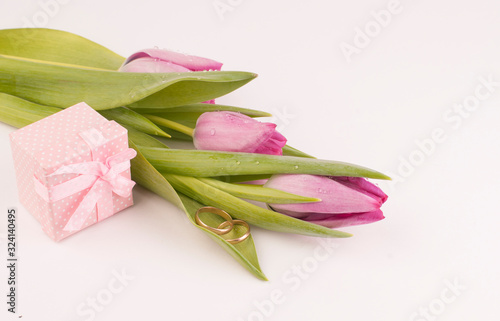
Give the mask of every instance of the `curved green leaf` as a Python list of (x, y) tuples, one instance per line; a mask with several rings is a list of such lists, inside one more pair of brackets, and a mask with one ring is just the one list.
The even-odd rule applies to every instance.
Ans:
[(149, 135), (135, 129), (127, 125), (121, 124), (123, 126), (128, 130), (128, 133), (129, 139), (133, 141), (135, 145), (140, 146), (155, 147), (166, 148), (170, 148), (162, 142), (155, 138)]
[(18, 97), (10, 95), (4, 93), (0, 93), (0, 121), (1, 121), (17, 128), (23, 127), (55, 113), (61, 110), (61, 109), (53, 107), (41, 105), (27, 101)]
[(118, 70), (125, 58), (102, 46), (94, 42), (80, 36), (67, 32), (58, 30), (38, 28), (22, 28), (18, 29), (8, 29), (0, 30), (0, 55), (7, 55), (47, 61), (78, 65), (111, 70)]
[(129, 104), (129, 108), (140, 109), (144, 108), (148, 109), (163, 108), (180, 106), (192, 103), (197, 103), (219, 97), (231, 92), (244, 85), (256, 77), (256, 74), (245, 72), (211, 71), (213, 72), (197, 72), (187, 73), (186, 77), (190, 76), (188, 81), (177, 81), (171, 85), (162, 90), (150, 95), (143, 99)]
[(288, 145), (285, 145), (282, 149), (284, 157), (285, 156), (292, 156), (310, 158), (316, 158), (299, 150)]
[[(97, 110), (109, 109), (132, 104), (140, 107), (145, 101), (157, 102), (153, 107), (161, 107), (193, 103), (214, 98), (232, 91), (253, 79), (256, 75), (245, 72), (197, 72), (175, 73), (131, 73), (90, 69), (86, 67), (80, 68), (23, 59), (21, 58), (0, 56), (0, 91), (37, 103), (47, 105), (64, 108), (68, 107), (83, 101)], [(179, 92), (174, 88), (182, 88)]]
[(182, 175), (189, 175), (195, 177), (208, 177), (232, 175), (280, 174), (311, 174), (329, 176), (345, 176), (362, 177), (378, 179), (390, 179), (389, 177), (379, 172), (360, 166), (343, 162), (289, 156), (289, 157), (248, 153), (238, 153), (198, 150), (187, 150), (152, 148), (141, 149), (147, 159), (161, 172)]
[[(212, 178), (228, 183), (241, 183), (259, 180), (268, 179), (273, 175), (271, 174), (261, 174), (259, 175), (240, 175), (224, 176), (212, 177)], [(160, 146), (154, 146), (157, 147), (162, 147)]]
[(150, 113), (167, 118), (168, 119), (176, 121), (176, 119), (187, 119), (196, 121), (199, 116), (200, 115), (205, 112), (216, 111), (232, 111), (241, 113), (251, 117), (271, 117), (272, 115), (266, 112), (261, 111), (257, 110), (232, 106), (216, 104), (202, 103), (196, 103), (182, 106), (166, 108), (162, 108), (150, 109), (145, 108), (137, 110), (138, 112), (143, 113)]
[(105, 117), (109, 120), (114, 120), (118, 122), (122, 125), (126, 125), (142, 132), (148, 134), (166, 137), (172, 137), (166, 133), (151, 121), (142, 115), (134, 111), (124, 107), (117, 107), (117, 108), (99, 111), (100, 114)]
[(193, 127), (189, 127), (179, 123), (158, 116), (153, 114), (143, 114), (144, 118), (145, 117), (152, 122), (159, 126), (173, 130), (188, 136), (192, 137), (194, 133), (194, 131)]
[[(233, 231), (227, 234), (223, 237), (205, 229), (197, 224), (195, 221), (195, 213), (203, 205), (188, 197), (180, 193), (179, 196), (184, 205), (188, 217), (193, 224), (202, 230), (218, 244), (222, 247), (242, 265), (259, 279), (266, 281), (268, 280), (262, 271), (259, 264), (252, 235), (251, 235), (242, 242), (235, 244), (231, 244), (224, 240), (226, 239), (234, 238), (239, 236), (245, 232), (243, 227), (238, 225), (234, 225)], [(204, 222), (210, 226), (218, 226), (223, 220), (215, 215), (213, 216), (204, 217)]]
[[(206, 233), (222, 247), (250, 272), (260, 279), (267, 280), (261, 269), (258, 261), (254, 243), (251, 236), (244, 241), (234, 245), (229, 243), (222, 237), (200, 226), (195, 222), (194, 217), (195, 213), (202, 205), (183, 195), (178, 195), (167, 180), (146, 160), (132, 140), (130, 138), (130, 146), (136, 150), (138, 154), (135, 158), (131, 160), (132, 168), (132, 178), (139, 184), (171, 202), (185, 212), (191, 223)], [(215, 226), (218, 221), (216, 217), (204, 218), (206, 223)], [(226, 237), (232, 238), (234, 233), (241, 233), (240, 227), (235, 227), (235, 231), (227, 234)]]

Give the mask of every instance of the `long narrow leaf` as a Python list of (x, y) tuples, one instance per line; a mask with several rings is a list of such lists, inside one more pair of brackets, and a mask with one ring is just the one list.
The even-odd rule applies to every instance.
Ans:
[(285, 145), (282, 149), (284, 157), (285, 156), (292, 156), (310, 158), (316, 158), (299, 150), (288, 145)]
[[(181, 199), (166, 179), (158, 172), (154, 168), (144, 157), (141, 153), (139, 148), (135, 145), (133, 141), (129, 140), (130, 146), (138, 152), (137, 156), (131, 160), (132, 168), (132, 179), (142, 186), (150, 190), (169, 201), (184, 211), (187, 215), (191, 223), (209, 235), (213, 239), (241, 264), (258, 278), (263, 280), (267, 280), (259, 265), (253, 239), (250, 237), (243, 242), (234, 245), (229, 243), (222, 237), (200, 226), (195, 222), (194, 217), (196, 210), (204, 206), (184, 196)], [(214, 218), (205, 218), (206, 224), (211, 224)], [(239, 232), (238, 228), (235, 232)]]
[(102, 110), (98, 112), (109, 120), (114, 120), (120, 123), (120, 124), (129, 126), (147, 134), (148, 134), (166, 137), (172, 137), (165, 132), (148, 119), (140, 114), (134, 111), (124, 107), (113, 108), (115, 109)]
[[(180, 193), (179, 196), (184, 205), (188, 217), (192, 223), (202, 230), (217, 243), (222, 247), (242, 265), (259, 279), (267, 281), (267, 279), (260, 267), (252, 235), (251, 235), (242, 242), (235, 244), (231, 244), (224, 240), (227, 238), (235, 238), (246, 232), (244, 231), (244, 227), (236, 225), (230, 233), (226, 234), (224, 238), (209, 231), (196, 224), (195, 219), (195, 213), (203, 205), (188, 197)], [(215, 216), (204, 218), (204, 222), (210, 226), (217, 226), (222, 222), (219, 217)]]
[(36, 104), (14, 96), (3, 93), (0, 93), (0, 121), (1, 121), (17, 128), (23, 127), (41, 119), (51, 115), (61, 110), (58, 108)]
[(173, 107), (205, 101), (222, 96), (233, 91), (249, 82), (258, 75), (246, 72), (212, 71), (214, 72), (203, 72), (183, 73), (186, 81), (178, 81), (180, 80), (171, 81), (171, 85), (162, 90), (150, 95), (143, 99), (129, 104), (129, 107), (137, 109), (145, 108), (148, 109)]
[[(146, 109), (146, 108), (138, 110), (138, 112), (143, 113), (152, 113), (163, 116), (168, 119), (174, 120), (179, 119), (192, 119), (196, 120), (201, 114), (205, 112), (216, 111), (232, 111), (241, 113), (251, 117), (269, 117), (273, 115), (262, 111), (251, 109), (225, 105), (201, 103), (196, 104), (191, 104), (182, 106), (167, 108)], [(176, 119), (170, 118), (174, 116), (176, 117)]]
[(234, 175), (276, 174), (280, 173), (299, 174), (310, 174), (330, 176), (349, 176), (379, 179), (390, 179), (389, 177), (379, 172), (360, 166), (343, 162), (313, 159), (300, 157), (287, 157), (247, 153), (238, 153), (195, 150), (185, 150), (154, 148), (141, 149), (147, 159), (161, 172), (198, 177), (206, 177)]
[(94, 42), (80, 36), (67, 32), (58, 30), (38, 28), (22, 28), (18, 29), (8, 29), (0, 30), (0, 55), (5, 55), (22, 57), (32, 59), (63, 63), (112, 70), (117, 70), (126, 59), (108, 49)]
[(133, 141), (135, 145), (140, 146), (155, 147), (166, 148), (170, 148), (162, 142), (155, 138), (149, 135), (135, 129), (127, 125), (121, 124), (123, 126), (128, 130), (128, 133), (129, 139)]
[(90, 69), (85, 67), (79, 68), (46, 63), (41, 61), (35, 61), (18, 58), (0, 56), (0, 91), (40, 104), (64, 108), (68, 107), (83, 101), (97, 110), (109, 109), (132, 104), (136, 107), (145, 106), (154, 108), (184, 105), (214, 98), (228, 93), (245, 84), (254, 78), (255, 74), (244, 72), (197, 72), (175, 73), (131, 73)]

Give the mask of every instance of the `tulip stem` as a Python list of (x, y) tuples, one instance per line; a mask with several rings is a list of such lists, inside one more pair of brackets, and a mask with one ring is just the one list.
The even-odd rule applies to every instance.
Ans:
[(148, 114), (143, 114), (143, 116), (147, 118), (153, 122), (154, 124), (168, 128), (179, 132), (187, 135), (193, 137), (194, 129), (173, 121), (154, 115)]

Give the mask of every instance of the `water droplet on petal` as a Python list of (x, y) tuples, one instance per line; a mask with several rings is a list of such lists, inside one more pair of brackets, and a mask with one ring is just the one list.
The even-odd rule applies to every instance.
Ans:
[(216, 131), (213, 127), (210, 131), (210, 135), (213, 136), (216, 134)]

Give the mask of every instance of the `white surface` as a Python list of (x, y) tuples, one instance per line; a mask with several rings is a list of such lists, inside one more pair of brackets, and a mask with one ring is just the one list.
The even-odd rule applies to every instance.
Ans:
[[(12, 321), (22, 314), (22, 320), (267, 320), (492, 320), (499, 315), (500, 286), (498, 254), (500, 241), (498, 199), (500, 188), (499, 108), (500, 86), (493, 86), (493, 93), (465, 117), (447, 111), (456, 104), (471, 100), (482, 76), (500, 82), (499, 1), (401, 1), (389, 23), (347, 62), (340, 48), (343, 42), (353, 45), (356, 28), (375, 27), (372, 12), (388, 8), (390, 1), (266, 1), (220, 0), (234, 9), (219, 16), (213, 5), (216, 1), (142, 1), (131, 4), (120, 1), (59, 1), (48, 20), (43, 20), (44, 5), (50, 0), (30, 1), (4, 1), (0, 15), (0, 28), (21, 27), (37, 16), (39, 26), (66, 30), (89, 38), (125, 56), (142, 48), (158, 46), (208, 57), (224, 62), (223, 70), (244, 70), (258, 73), (260, 77), (218, 102), (263, 110), (282, 116), (274, 119), (291, 145), (322, 158), (341, 160), (368, 166), (404, 180), (381, 185), (390, 196), (383, 209), (387, 219), (375, 224), (344, 229), (355, 234), (354, 238), (331, 241), (335, 249), (323, 253), (318, 239), (254, 229), (253, 234), (262, 267), (270, 282), (257, 280), (200, 231), (191, 226), (181, 212), (162, 199), (139, 187), (134, 190), (135, 206), (57, 244), (43, 234), (38, 223), (18, 203), (8, 135), (14, 129), (0, 123), (1, 171), (1, 210), (17, 205), (19, 212), (19, 315), (8, 315), (2, 302), (0, 312)], [(425, 156), (410, 174), (403, 164), (411, 157), (418, 161), (418, 141), (429, 139), (438, 127), (446, 138)], [(91, 318), (87, 298), (97, 296), (107, 304)], [(115, 283), (115, 274), (124, 271), (134, 279)], [(6, 269), (0, 268), (1, 295), (6, 287)], [(294, 275), (294, 266), (304, 266), (303, 280)], [(0, 231), (5, 232), (6, 215), (2, 215)], [(109, 285), (117, 291), (108, 298)], [(7, 251), (2, 238), (1, 257)], [(271, 296), (278, 303), (270, 305)], [(488, 93), (480, 88), (479, 96)]]

